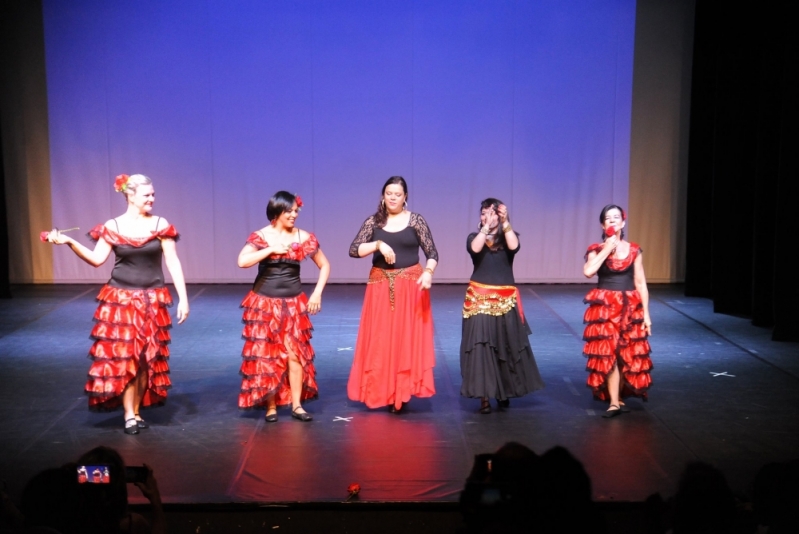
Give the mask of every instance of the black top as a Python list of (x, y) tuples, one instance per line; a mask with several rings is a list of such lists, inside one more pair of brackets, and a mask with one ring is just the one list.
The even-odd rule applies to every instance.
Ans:
[(634, 277), (634, 263), (632, 262), (625, 268), (619, 271), (613, 270), (608, 266), (607, 262), (603, 262), (597, 273), (598, 275), (598, 288), (601, 289), (619, 291), (630, 291), (635, 290)]
[(520, 250), (520, 244), (515, 250), (508, 250), (504, 245), (500, 245), (497, 249), (491, 249), (485, 244), (479, 253), (473, 252), (471, 245), (472, 241), (477, 237), (477, 233), (473, 233), (468, 235), (466, 245), (474, 266), (474, 270), (470, 280), (482, 284), (500, 286), (515, 285), (515, 281), (512, 268), (515, 255)]
[(112, 245), (115, 256), (115, 262), (110, 281), (107, 283), (111, 286), (124, 289), (152, 289), (164, 286), (164, 277), (162, 267), (162, 258), (163, 254), (160, 239), (154, 238), (141, 246), (135, 246), (127, 244)]
[(253, 292), (272, 298), (288, 298), (298, 296), (301, 292), (300, 267), (300, 262), (295, 260), (283, 259), (278, 260), (267, 258), (259, 263), (258, 270), (258, 274), (253, 286)]
[(438, 254), (429, 228), (422, 215), (411, 213), (408, 226), (397, 232), (389, 232), (376, 226), (373, 215), (366, 219), (351, 245), (349, 255), (358, 259), (358, 247), (364, 243), (381, 240), (390, 246), (394, 250), (396, 257), (394, 265), (390, 265), (386, 262), (384, 256), (378, 251), (373, 254), (372, 262), (373, 266), (388, 270), (409, 267), (419, 263), (418, 249), (421, 247), (427, 259), (438, 260)]

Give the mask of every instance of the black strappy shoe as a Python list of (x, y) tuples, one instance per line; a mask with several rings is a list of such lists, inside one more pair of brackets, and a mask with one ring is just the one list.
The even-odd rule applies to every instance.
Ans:
[[(613, 418), (623, 413), (619, 406), (615, 404), (611, 404), (609, 408), (602, 417), (608, 419)], [(615, 409), (612, 408), (615, 407)]]
[(140, 414), (137, 413), (133, 415), (136, 419), (138, 429), (146, 429), (150, 427), (150, 425), (142, 418), (141, 418)]
[(480, 414), (490, 414), (492, 411), (490, 404), (490, 402), (488, 398), (481, 398), (481, 403), (479, 411)]
[(298, 413), (297, 410), (303, 408), (300, 406), (296, 406), (298, 407), (293, 408), (291, 414), (292, 417), (303, 422), (309, 422), (313, 420), (313, 416), (307, 412)]
[(140, 434), (139, 433), (138, 421), (134, 418), (129, 419), (125, 420), (124, 430), (125, 434), (132, 435)]

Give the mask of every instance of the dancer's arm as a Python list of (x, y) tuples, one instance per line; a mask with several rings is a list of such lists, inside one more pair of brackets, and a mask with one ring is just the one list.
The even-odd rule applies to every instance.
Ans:
[(652, 324), (649, 312), (649, 295), (642, 260), (642, 255), (639, 253), (634, 261), (634, 281), (636, 289), (640, 295), (644, 312), (644, 324), (647, 334), (651, 336), (651, 326)]
[(311, 258), (318, 267), (319, 267), (320, 271), (318, 280), (314, 290), (309, 299), (309, 313), (315, 314), (321, 311), (321, 300), (322, 292), (326, 284), (330, 274), (330, 264), (320, 247)]
[(606, 238), (600, 250), (590, 252), (587, 256), (586, 262), (584, 266), (584, 275), (588, 278), (593, 277), (598, 271), (602, 265), (607, 259), (609, 255), (613, 252), (620, 242), (618, 235), (614, 235)]
[(242, 249), (238, 257), (237, 263), (240, 268), (248, 268), (257, 264), (272, 254), (278, 255), (287, 253), (289, 249), (289, 246), (285, 244), (279, 244), (272, 246), (268, 246), (264, 248), (260, 249), (253, 245), (248, 243)]
[(57, 245), (68, 245), (71, 250), (81, 259), (94, 267), (98, 267), (104, 263), (108, 258), (112, 249), (111, 245), (101, 236), (98, 240), (93, 250), (91, 250), (70, 237), (61, 233), (57, 229), (53, 229), (48, 235), (48, 241)]
[(177, 254), (175, 240), (170, 238), (162, 238), (161, 241), (162, 250), (164, 254), (164, 259), (168, 270), (172, 278), (174, 286), (179, 298), (177, 310), (178, 324), (180, 324), (186, 320), (189, 314), (189, 306), (182, 266)]

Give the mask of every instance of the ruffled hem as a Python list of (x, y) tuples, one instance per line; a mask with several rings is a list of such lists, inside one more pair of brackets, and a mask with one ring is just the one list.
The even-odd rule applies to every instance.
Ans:
[(461, 396), (473, 398), (495, 398), (501, 400), (522, 396), (543, 388), (544, 384), (539, 372), (528, 338), (530, 331), (529, 326), (522, 322), (517, 311), (513, 309), (509, 312), (500, 316), (477, 314), (469, 318), (463, 319), (460, 358), (462, 379)]
[(245, 341), (242, 353), (243, 362), (239, 371), (243, 377), (238, 403), (241, 409), (265, 408), (269, 397), (275, 396), (276, 404), (280, 406), (291, 404), (291, 394), (288, 376), (289, 368), (289, 353), (295, 354), (303, 369), (303, 382), (301, 400), (311, 400), (318, 397), (318, 387), (316, 382), (314, 362), (315, 354), (310, 343), (313, 328), (307, 312), (307, 297), (303, 294), (290, 298), (271, 298), (250, 291), (242, 302), (244, 326), (242, 336)]
[(584, 300), (589, 306), (584, 315), (585, 328), (583, 338), (585, 342), (583, 353), (587, 359), (586, 369), (589, 373), (586, 385), (592, 389), (595, 398), (606, 401), (610, 399), (607, 389), (607, 378), (620, 358), (621, 362), (620, 370), (623, 378), (621, 397), (636, 396), (647, 399), (647, 391), (652, 382), (650, 372), (653, 367), (650, 355), (651, 351), (643, 321), (644, 316), (642, 303), (638, 291), (615, 291), (595, 288), (588, 293)]
[(171, 321), (167, 308), (173, 303), (167, 287), (152, 289), (121, 289), (106, 285), (101, 290), (97, 298), (99, 304), (94, 316), (95, 323), (90, 336), (95, 340), (88, 354), (92, 361), (84, 391), (89, 397), (89, 408), (94, 411), (111, 411), (121, 407), (121, 396), (128, 385), (139, 373), (143, 365), (147, 372), (147, 387), (142, 398), (142, 407), (164, 405), (171, 384), (168, 364)]

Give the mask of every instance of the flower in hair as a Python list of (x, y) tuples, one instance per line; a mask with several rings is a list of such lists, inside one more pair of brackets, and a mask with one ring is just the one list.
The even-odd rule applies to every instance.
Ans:
[(303, 202), (301, 197), (299, 195), (295, 195), (295, 202), (298, 208), (300, 208), (303, 206)]
[(117, 192), (125, 192), (128, 186), (129, 176), (125, 174), (117, 175), (114, 182), (114, 190)]

